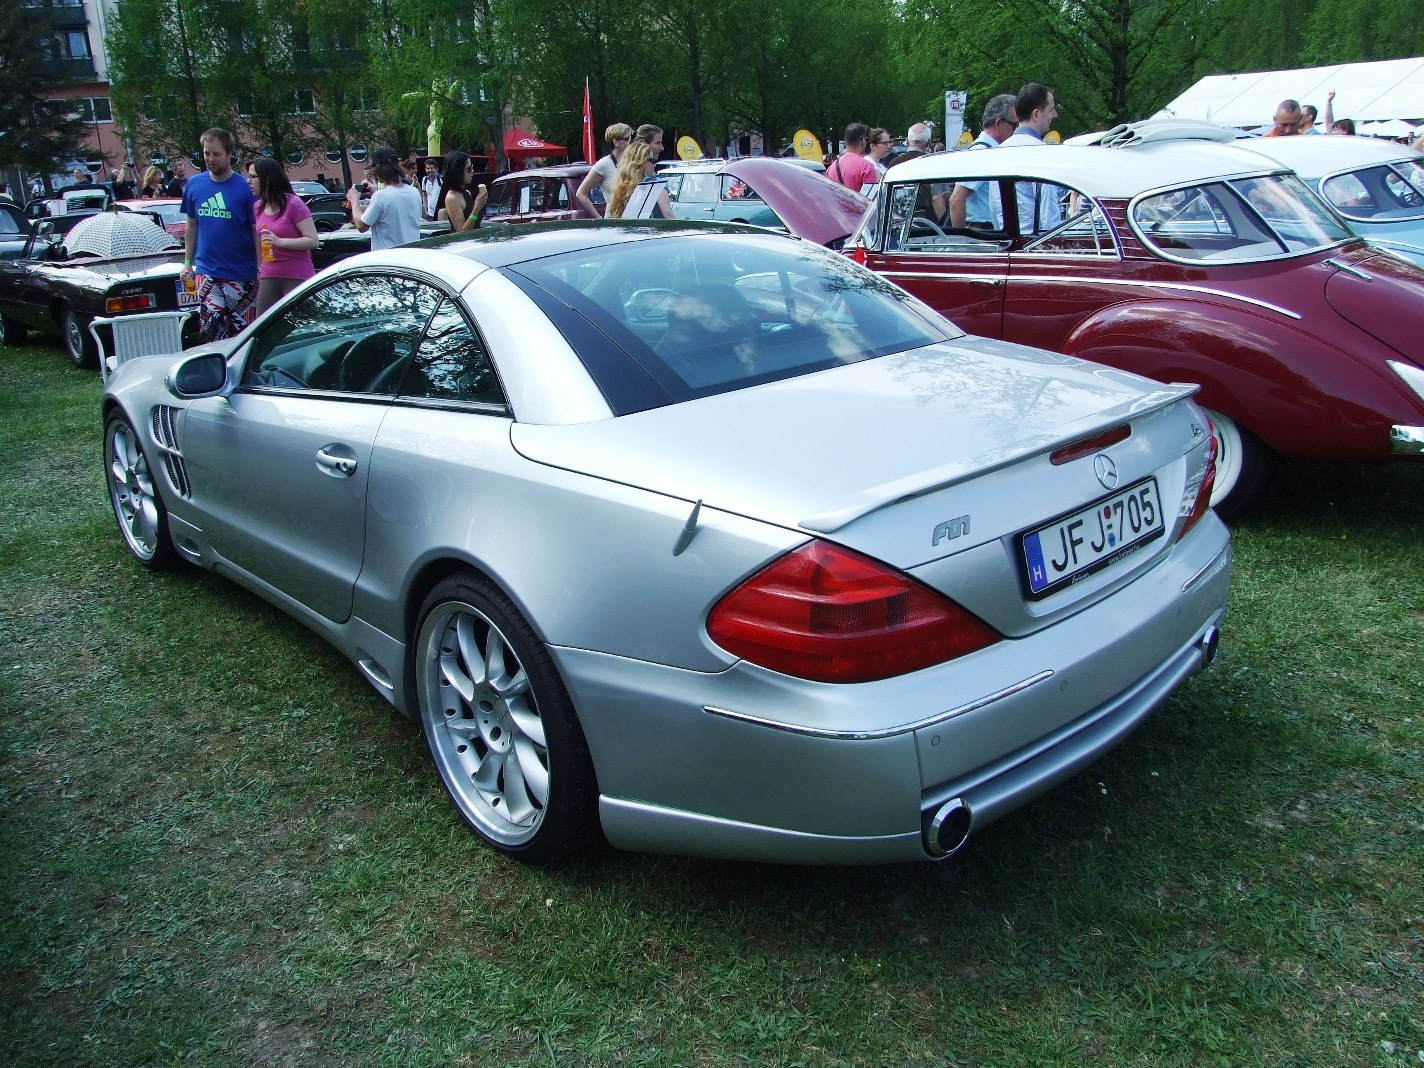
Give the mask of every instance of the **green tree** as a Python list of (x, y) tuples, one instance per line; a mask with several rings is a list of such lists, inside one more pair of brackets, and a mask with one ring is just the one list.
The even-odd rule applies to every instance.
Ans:
[(142, 156), (191, 153), (197, 151), (200, 133), (228, 113), (219, 39), (208, 29), (220, 21), (220, 0), (124, 0), (110, 17), (108, 39), (112, 100), (117, 114)]
[(16, 2), (0, 3), (0, 168), (18, 167), (40, 173), (48, 191), (49, 175), (75, 156), (82, 154), (86, 123), (73, 112), (73, 101), (50, 98), (50, 94), (68, 83), (57, 77), (50, 49), (46, 46), (51, 27), (47, 12)]

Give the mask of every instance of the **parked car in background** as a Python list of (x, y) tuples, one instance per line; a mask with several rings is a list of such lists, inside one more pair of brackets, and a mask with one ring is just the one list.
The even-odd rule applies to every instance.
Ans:
[(329, 232), (340, 228), (350, 222), (350, 211), (344, 195), (326, 192), (319, 195), (308, 196), (303, 198), (306, 205), (311, 212), (314, 225), (319, 233)]
[(68, 258), (62, 239), (73, 226), (94, 213), (69, 216), (57, 216), (40, 221), (19, 258), (0, 262), (0, 317), (5, 345), (22, 345), (31, 331), (58, 336), (69, 360), (77, 366), (98, 368), (98, 354), (87, 325), (95, 317), (154, 311), (170, 311), (196, 306), (196, 296), (183, 290), (180, 278), (183, 255), (181, 251), (129, 255), (109, 258)]
[(745, 181), (725, 172), (727, 160), (711, 159), (686, 162), (674, 162), (659, 168), (660, 175), (667, 180), (670, 197), (676, 217), (689, 220), (738, 222), (767, 227), (780, 226), (780, 218)]
[(291, 184), (296, 195), (309, 203), (309, 198), (316, 196), (330, 195), (332, 191), (323, 183), (313, 180), (293, 180)]
[[(713, 216), (725, 220), (782, 229), (819, 244), (835, 248), (858, 227), (870, 204), (866, 198), (824, 178), (820, 172), (795, 161), (769, 157), (742, 157), (728, 161), (712, 161), (703, 167), (674, 164), (659, 171), (679, 190), (673, 206), (679, 217)], [(710, 194), (715, 189), (718, 200), (711, 205), (694, 198)]]
[[(331, 230), (319, 230), (319, 246), (312, 252), (314, 265), (319, 271), (340, 261), (370, 250), (371, 231), (361, 232), (350, 224)], [(421, 226), (422, 237), (427, 238), (451, 232), (449, 222), (422, 221)]]
[(1118, 742), (1215, 655), (1230, 569), (1228, 534), (1207, 506), (1213, 470), (1207, 424), (1186, 386), (1167, 386), (1076, 359), (967, 336), (898, 288), (811, 242), (743, 227), (630, 221), (499, 226), (351, 259), (310, 280), (238, 337), (188, 353), (131, 359), (110, 378), (104, 398), (104, 475), (124, 545), (149, 568), (185, 561), (215, 570), (280, 606), (333, 643), (388, 701), (421, 723), (437, 770), (461, 817), (495, 850), (532, 863), (560, 863), (605, 838), (618, 848), (795, 863), (879, 863), (938, 859), (957, 851), (969, 835), (1082, 769)]
[[(1424, 272), (1362, 242), (1300, 179), (1248, 147), (1194, 140), (1163, 140), (1116, 148), (1097, 146), (1028, 147), (938, 154), (906, 162), (890, 170), (861, 231), (852, 240), (855, 258), (919, 297), (971, 332), (1088, 358), (1166, 382), (1198, 382), (1219, 449), (1215, 504), (1231, 512), (1252, 497), (1275, 456), (1369, 462), (1424, 459)], [(933, 203), (956, 183), (986, 183), (1008, 209), (983, 226), (943, 226)]]
[(154, 217), (166, 231), (181, 241), (185, 239), (186, 216), (181, 212), (182, 200), (177, 198), (154, 198), (115, 201), (113, 205), (116, 210), (146, 213)]
[(1242, 146), (1263, 154), (1278, 164), (1293, 170), (1310, 185), (1371, 244), (1394, 251), (1416, 265), (1424, 268), (1424, 158), (1410, 147), (1370, 137), (1355, 136), (1263, 138), (1242, 142)]
[(0, 203), (0, 259), (16, 259), (23, 255), (30, 236), (31, 222), (20, 207), (7, 203)]
[(542, 167), (510, 172), (499, 176), (489, 186), (489, 196), (482, 220), (491, 223), (520, 223), (590, 218), (576, 199), (575, 193), (590, 169), (590, 164), (580, 163)]

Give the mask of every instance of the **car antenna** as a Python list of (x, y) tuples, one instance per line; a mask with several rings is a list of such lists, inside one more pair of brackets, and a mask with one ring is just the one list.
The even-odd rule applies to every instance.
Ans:
[(681, 531), (673, 548), (673, 556), (680, 556), (690, 544), (697, 532), (698, 520), (703, 501), (699, 498), (694, 505)]

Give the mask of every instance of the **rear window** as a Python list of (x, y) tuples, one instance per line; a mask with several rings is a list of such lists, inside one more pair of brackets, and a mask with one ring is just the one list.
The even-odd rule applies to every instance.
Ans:
[(619, 243), (522, 264), (509, 270), (558, 325), (617, 414), (720, 393), (916, 348), (962, 335), (891, 283), (820, 247), (785, 238), (708, 234)]
[(1132, 221), (1145, 243), (1169, 258), (1212, 263), (1256, 261), (1293, 255), (1333, 246), (1355, 237), (1296, 176), (1271, 175), (1217, 182), (1139, 197), (1131, 206)]
[(1424, 160), (1408, 160), (1362, 169), (1328, 178), (1322, 184), (1322, 191), (1327, 200), (1342, 214), (1351, 219), (1373, 222), (1394, 222), (1424, 218)]

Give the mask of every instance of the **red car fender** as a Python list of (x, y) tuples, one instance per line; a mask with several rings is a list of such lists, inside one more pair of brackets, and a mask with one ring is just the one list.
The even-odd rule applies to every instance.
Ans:
[(1424, 406), (1383, 364), (1389, 354), (1372, 338), (1359, 331), (1360, 350), (1354, 354), (1326, 344), (1278, 313), (1224, 304), (1159, 299), (1117, 304), (1088, 316), (1063, 340), (1062, 352), (1165, 381), (1194, 382), (1201, 386), (1197, 402), (1230, 417), (1284, 457), (1377, 461), (1389, 460), (1388, 429), (1393, 424), (1416, 425), (1424, 420)]

